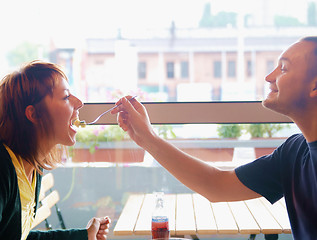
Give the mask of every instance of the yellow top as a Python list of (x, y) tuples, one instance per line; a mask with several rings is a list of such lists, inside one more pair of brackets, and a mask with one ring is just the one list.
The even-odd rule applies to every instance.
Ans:
[(32, 184), (29, 181), (26, 175), (23, 163), (21, 157), (15, 155), (9, 147), (5, 146), (12, 160), (18, 179), (18, 185), (20, 194), (20, 198), (22, 210), (22, 217), (21, 221), (22, 225), (22, 240), (26, 239), (32, 227), (34, 219), (35, 211), (34, 213), (35, 201), (35, 197), (36, 175), (34, 169)]

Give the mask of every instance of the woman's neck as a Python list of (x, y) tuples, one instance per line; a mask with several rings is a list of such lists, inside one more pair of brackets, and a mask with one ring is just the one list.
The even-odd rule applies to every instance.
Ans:
[(24, 167), (25, 173), (30, 183), (32, 183), (33, 178), (34, 168), (31, 164), (26, 161), (23, 160), (22, 162)]

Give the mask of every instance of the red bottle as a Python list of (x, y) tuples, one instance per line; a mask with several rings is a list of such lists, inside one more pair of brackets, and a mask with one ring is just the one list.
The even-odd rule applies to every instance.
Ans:
[(156, 193), (156, 197), (155, 208), (152, 215), (152, 239), (169, 239), (170, 232), (169, 231), (169, 224), (168, 217), (164, 208), (164, 201), (163, 196), (164, 194), (160, 192), (161, 193)]

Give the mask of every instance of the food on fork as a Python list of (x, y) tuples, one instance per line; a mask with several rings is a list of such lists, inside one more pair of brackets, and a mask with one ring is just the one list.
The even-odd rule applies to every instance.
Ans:
[[(83, 128), (87, 126), (85, 125), (92, 125), (96, 123), (102, 116), (114, 109), (121, 105), (121, 103), (117, 105), (116, 105), (113, 107), (104, 112), (97, 117), (94, 121), (87, 123), (83, 120), (81, 121), (78, 117), (72, 122), (72, 126), (73, 125), (77, 127), (81, 127)], [(131, 98), (128, 100), (130, 101), (137, 97), (138, 96), (135, 96)]]
[(86, 123), (85, 120), (80, 121), (78, 117), (76, 120), (75, 118), (75, 122), (74, 120), (73, 125), (75, 125), (77, 127), (82, 127), (82, 128), (86, 127)]

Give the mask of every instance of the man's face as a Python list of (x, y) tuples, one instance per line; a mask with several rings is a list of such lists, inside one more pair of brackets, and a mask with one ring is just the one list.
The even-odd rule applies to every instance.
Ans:
[(311, 77), (306, 74), (312, 60), (312, 53), (315, 46), (312, 42), (306, 41), (301, 41), (294, 44), (281, 54), (277, 67), (267, 76), (265, 80), (270, 83), (270, 92), (267, 97), (263, 102), (264, 106), (275, 111), (286, 115), (290, 117), (306, 109), (309, 98), (309, 94)]

